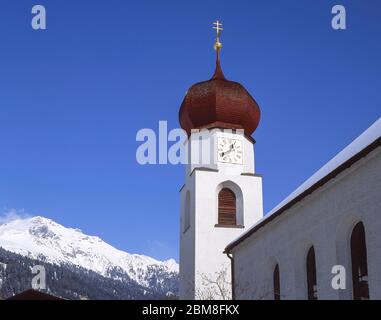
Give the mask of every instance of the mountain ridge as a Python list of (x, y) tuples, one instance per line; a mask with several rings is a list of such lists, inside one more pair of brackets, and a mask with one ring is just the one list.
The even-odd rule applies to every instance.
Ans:
[(0, 246), (7, 251), (24, 256), (30, 259), (39, 260), (58, 266), (69, 265), (94, 272), (103, 277), (115, 280), (131, 280), (140, 286), (150, 289), (160, 288), (165, 283), (166, 288), (170, 282), (172, 288), (177, 288), (178, 265), (174, 259), (160, 261), (148, 256), (128, 253), (115, 248), (96, 236), (86, 235), (79, 229), (65, 227), (50, 219), (40, 216), (26, 218), (18, 218), (0, 225)]

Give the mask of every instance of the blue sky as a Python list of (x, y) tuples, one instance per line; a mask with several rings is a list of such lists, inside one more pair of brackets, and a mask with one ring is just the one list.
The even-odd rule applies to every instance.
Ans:
[[(184, 179), (184, 168), (180, 165), (139, 166), (135, 160), (136, 132), (142, 128), (158, 129), (158, 120), (168, 120), (170, 129), (178, 127), (178, 110), (185, 92), (192, 83), (211, 78), (215, 56), (212, 46), (215, 38), (210, 24), (218, 18), (224, 22), (222, 65), (226, 78), (242, 83), (260, 104), (263, 118), (255, 134), (257, 172), (264, 175), (264, 199), (266, 213), (370, 125), (381, 115), (380, 73), (381, 67), (381, 2), (377, 0), (330, 1), (326, 0), (221, 1), (116, 1), (42, 0), (38, 2), (26, 0), (6, 0), (0, 6), (0, 210), (21, 209), (33, 215), (43, 215), (65, 225), (80, 228), (86, 233), (97, 235), (116, 247), (131, 252), (142, 253), (162, 259), (178, 256), (179, 191)], [(347, 31), (334, 31), (331, 27), (331, 8), (336, 4), (344, 4), (347, 10)], [(34, 31), (31, 27), (31, 7), (36, 4), (46, 5), (47, 31)]]

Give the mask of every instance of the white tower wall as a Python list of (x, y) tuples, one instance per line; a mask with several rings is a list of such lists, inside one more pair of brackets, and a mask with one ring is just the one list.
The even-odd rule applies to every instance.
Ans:
[[(188, 145), (190, 158), (201, 158), (209, 149), (211, 156), (210, 161), (205, 161), (195, 164), (188, 164), (186, 170), (185, 184), (181, 190), (180, 266), (180, 299), (218, 299), (231, 297), (230, 260), (223, 252), (226, 245), (241, 234), (256, 222), (263, 217), (262, 182), (261, 176), (255, 174), (253, 141), (238, 133), (214, 131), (201, 141), (211, 143), (191, 143), (198, 139), (202, 133), (192, 133)], [(231, 189), (235, 194), (236, 198), (237, 218), (237, 227), (224, 227), (218, 226), (218, 192), (225, 187)], [(217, 142), (219, 137), (226, 137), (242, 140), (243, 150), (243, 164), (219, 163), (216, 158)], [(217, 287), (211, 283), (222, 273), (224, 278), (219, 280), (219, 284), (224, 287), (222, 297)]]

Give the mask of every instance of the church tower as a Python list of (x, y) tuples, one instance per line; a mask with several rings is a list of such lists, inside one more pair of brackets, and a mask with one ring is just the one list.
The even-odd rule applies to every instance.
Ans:
[(181, 126), (188, 134), (187, 147), (189, 160), (185, 171), (185, 183), (181, 190), (180, 247), (180, 299), (228, 299), (232, 298), (231, 285), (231, 260), (222, 252), (227, 245), (263, 217), (262, 186), (262, 177), (256, 174), (255, 166), (254, 147), (255, 141), (251, 136), (259, 124), (260, 110), (256, 102), (241, 84), (226, 79), (220, 66), (220, 53), (222, 46), (220, 39), (222, 25), (218, 21), (213, 24), (218, 34), (214, 47), (216, 51), (216, 66), (214, 74), (210, 80), (194, 84), (188, 91), (182, 103), (179, 113), (179, 119)]

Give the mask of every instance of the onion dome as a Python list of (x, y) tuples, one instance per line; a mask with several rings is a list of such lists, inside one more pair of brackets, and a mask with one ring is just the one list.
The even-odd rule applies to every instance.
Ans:
[(179, 121), (182, 128), (190, 135), (192, 129), (214, 128), (229, 129), (243, 129), (246, 136), (251, 136), (258, 126), (260, 119), (260, 109), (256, 101), (240, 83), (227, 80), (222, 71), (220, 63), (220, 52), (222, 45), (219, 41), (219, 33), (217, 30), (217, 38), (214, 46), (216, 50), (216, 66), (214, 74), (210, 80), (197, 83), (191, 86), (186, 95), (179, 110)]

